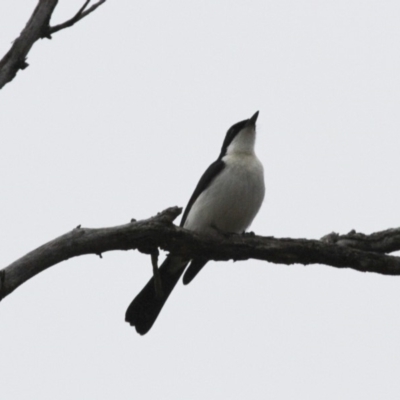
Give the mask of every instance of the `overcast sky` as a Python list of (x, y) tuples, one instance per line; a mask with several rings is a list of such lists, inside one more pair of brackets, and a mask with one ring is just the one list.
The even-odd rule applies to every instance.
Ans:
[[(151, 216), (172, 205), (185, 206), (203, 170), (217, 157), (228, 127), (260, 110), (256, 152), (264, 165), (267, 194), (262, 208), (251, 228), (256, 234), (281, 237), (318, 238), (333, 231), (345, 233), (352, 229), (366, 233), (400, 226), (399, 151), (400, 113), (400, 2), (394, 1), (327, 0), (323, 1), (151, 1), (111, 0), (76, 26), (35, 44), (27, 59), (30, 65), (0, 92), (0, 218), (1, 258), (3, 267), (33, 249), (81, 224), (85, 227), (107, 227)], [(147, 256), (131, 251), (75, 258), (47, 270), (16, 290), (0, 304), (0, 355), (1, 397), (8, 400), (147, 399), (398, 399), (400, 388), (400, 279), (322, 266), (286, 266), (254, 261), (209, 263), (190, 286), (178, 285), (150, 333), (142, 338), (124, 320), (125, 308), (151, 276), (151, 263)], [(33, 11), (36, 0), (0, 0), (0, 55), (5, 54)], [(60, 23), (74, 14), (83, 1), (61, 0), (52, 22)]]

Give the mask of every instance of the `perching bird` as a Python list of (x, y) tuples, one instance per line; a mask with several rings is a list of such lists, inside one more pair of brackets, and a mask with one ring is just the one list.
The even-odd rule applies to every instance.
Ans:
[[(242, 234), (249, 227), (260, 208), (264, 198), (265, 189), (263, 171), (263, 166), (255, 154), (254, 149), (256, 134), (256, 122), (258, 114), (258, 110), (251, 118), (237, 123), (228, 130), (218, 159), (210, 165), (201, 178), (192, 195), (184, 212), (180, 226), (186, 229), (205, 234), (212, 234), (231, 233)], [(159, 269), (162, 288), (162, 294), (156, 291), (153, 277), (131, 303), (126, 312), (126, 321), (136, 328), (139, 334), (146, 334), (151, 328), (174, 287), (185, 270), (186, 266), (191, 262), (183, 277), (184, 284), (188, 284), (198, 273), (208, 261), (207, 257), (188, 260), (178, 256), (169, 255)]]

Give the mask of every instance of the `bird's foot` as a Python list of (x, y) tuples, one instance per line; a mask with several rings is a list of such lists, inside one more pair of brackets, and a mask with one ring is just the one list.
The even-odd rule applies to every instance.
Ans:
[(242, 236), (252, 237), (256, 236), (254, 232), (250, 231), (252, 232), (244, 232), (243, 231)]

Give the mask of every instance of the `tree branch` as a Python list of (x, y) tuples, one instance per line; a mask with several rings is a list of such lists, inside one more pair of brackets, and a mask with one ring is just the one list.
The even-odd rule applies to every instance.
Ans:
[(62, 24), (51, 27), (49, 25), (51, 17), (59, 0), (40, 0), (32, 15), (18, 38), (13, 43), (10, 49), (0, 61), (0, 89), (4, 87), (6, 84), (14, 79), (18, 71), (24, 69), (29, 66), (26, 60), (27, 56), (32, 47), (35, 42), (44, 37), (51, 38), (51, 34), (71, 26), (92, 12), (107, 0), (101, 0), (91, 6), (89, 9), (85, 10), (90, 1), (86, 1), (83, 6), (74, 17)]
[(341, 246), (345, 246), (358, 249), (360, 250), (381, 253), (389, 253), (400, 250), (400, 227), (395, 229), (390, 229), (374, 233), (370, 235), (366, 235), (362, 233), (358, 233), (353, 230), (344, 236), (333, 232), (320, 239), (327, 243), (336, 244)]
[(92, 0), (87, 0), (75, 16), (63, 23), (55, 26), (53, 27), (49, 27), (48, 34), (50, 35), (61, 30), (72, 26), (79, 21), (84, 18), (91, 13), (96, 10), (99, 6), (103, 4), (107, 0), (100, 0), (96, 3), (86, 10), (86, 8), (90, 2)]
[[(51, 241), (34, 250), (0, 271), (0, 298), (4, 298), (29, 279), (48, 268), (70, 258), (87, 254), (100, 255), (106, 251), (136, 249), (143, 253), (155, 256), (158, 248), (189, 258), (206, 255), (211, 260), (219, 261), (256, 259), (282, 264), (322, 264), (339, 268), (349, 268), (364, 272), (374, 272), (387, 275), (400, 275), (400, 258), (383, 254), (381, 252), (400, 250), (399, 234), (400, 229), (394, 229), (367, 235), (351, 233), (343, 236), (332, 234), (320, 240), (293, 239), (256, 236), (250, 234), (216, 238), (197, 234), (173, 225), (173, 221), (183, 210), (174, 206), (149, 219), (109, 228), (92, 229), (77, 227), (70, 232)], [(378, 252), (372, 252), (370, 245), (376, 247)]]

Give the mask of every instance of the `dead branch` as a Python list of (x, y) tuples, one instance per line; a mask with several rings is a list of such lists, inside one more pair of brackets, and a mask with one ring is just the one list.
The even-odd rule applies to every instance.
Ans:
[[(357, 239), (354, 239), (354, 233), (342, 236), (331, 234), (321, 240), (295, 239), (256, 236), (248, 234), (217, 238), (197, 234), (174, 225), (173, 221), (183, 210), (174, 206), (149, 219), (138, 221), (115, 227), (94, 229), (78, 227), (67, 233), (39, 247), (0, 271), (0, 298), (4, 298), (29, 279), (48, 268), (70, 258), (87, 254), (100, 255), (108, 251), (119, 250), (136, 250), (153, 256), (153, 261), (158, 248), (189, 258), (206, 255), (211, 260), (219, 261), (257, 259), (279, 264), (322, 264), (339, 268), (349, 268), (364, 272), (372, 272), (388, 275), (400, 275), (400, 258), (381, 253), (400, 250), (399, 229), (394, 229), (367, 235), (358, 234)], [(374, 253), (373, 248), (379, 249)]]
[(18, 71), (25, 69), (29, 65), (26, 61), (28, 54), (35, 42), (42, 38), (51, 38), (51, 34), (71, 26), (91, 13), (107, 0), (100, 0), (87, 9), (86, 8), (91, 0), (87, 0), (75, 16), (62, 24), (50, 28), (50, 20), (59, 0), (40, 0), (33, 13), (19, 37), (15, 39), (10, 49), (0, 61), (0, 89), (15, 78)]
[(328, 243), (355, 248), (360, 250), (381, 253), (389, 253), (400, 250), (400, 227), (395, 229), (390, 229), (378, 232), (368, 235), (362, 233), (358, 233), (353, 230), (345, 235), (340, 235), (334, 232), (323, 237), (321, 240)]
[(79, 21), (84, 18), (91, 13), (96, 10), (99, 6), (103, 4), (107, 0), (100, 0), (89, 8), (87, 10), (86, 8), (90, 2), (90, 0), (87, 0), (75, 16), (61, 24), (51, 27), (49, 27), (48, 32), (49, 37), (52, 34), (61, 30), (72, 26)]

